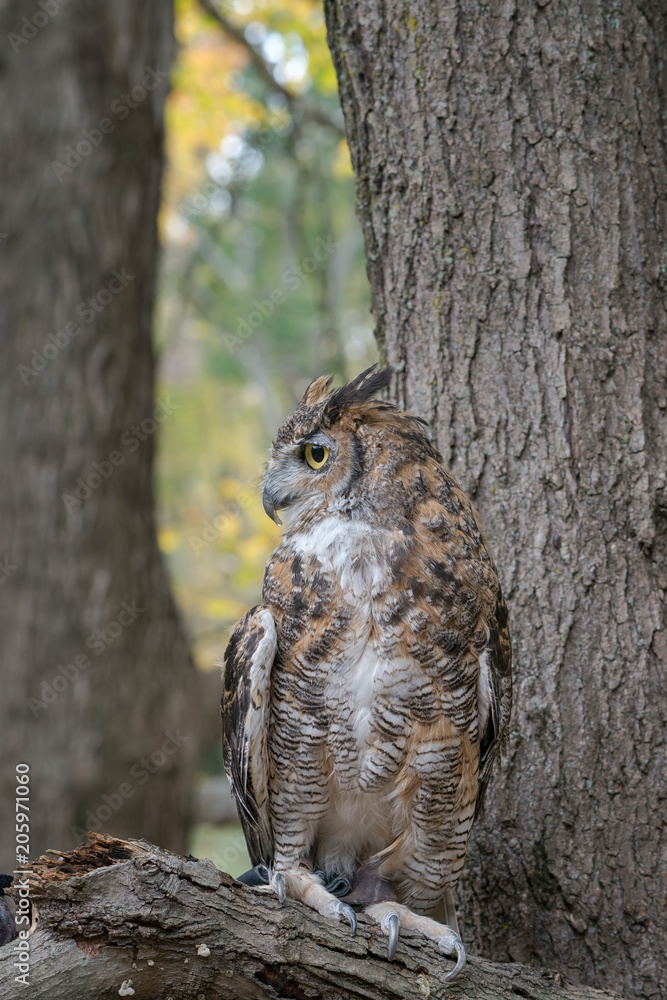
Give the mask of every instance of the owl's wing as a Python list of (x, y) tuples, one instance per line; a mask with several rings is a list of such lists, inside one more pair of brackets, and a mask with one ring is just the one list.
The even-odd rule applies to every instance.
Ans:
[(507, 609), (499, 587), (495, 610), (488, 622), (489, 636), (486, 648), (479, 659), (480, 667), (478, 686), (478, 705), (480, 728), (480, 762), (475, 817), (479, 813), (494, 765), (504, 747), (508, 734), (512, 692), (511, 671), (511, 644)]
[(271, 865), (273, 852), (269, 808), (269, 779), (268, 736), (271, 672), (277, 648), (277, 635), (273, 618), (268, 608), (260, 605), (247, 612), (234, 628), (224, 655), (222, 708), (223, 756), (225, 770), (230, 783), (252, 864)]

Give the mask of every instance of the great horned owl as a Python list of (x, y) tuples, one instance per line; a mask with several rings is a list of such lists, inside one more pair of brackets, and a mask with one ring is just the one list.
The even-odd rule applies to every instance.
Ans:
[(452, 980), (466, 963), (452, 898), (464, 862), (469, 835), (493, 767), (507, 734), (511, 700), (511, 651), (507, 612), (495, 567), (471, 503), (444, 466), (418, 418), (372, 396), (389, 383), (390, 371), (371, 368), (340, 389), (329, 391), (331, 377), (317, 378), (305, 391), (296, 410), (277, 433), (266, 470), (263, 495), (265, 511), (286, 529), (265, 570), (263, 603), (249, 611), (235, 627), (224, 657), (223, 732), (224, 761), (255, 869), (243, 878), (249, 884), (268, 880), (281, 900), (289, 896), (356, 929), (355, 906), (361, 906), (388, 936), (388, 955), (392, 959), (401, 927), (424, 934), (458, 962), (446, 978)]

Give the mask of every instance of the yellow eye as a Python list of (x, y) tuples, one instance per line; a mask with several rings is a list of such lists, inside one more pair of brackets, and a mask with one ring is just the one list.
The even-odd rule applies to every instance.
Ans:
[(319, 469), (327, 462), (329, 454), (329, 449), (325, 446), (318, 444), (307, 443), (305, 447), (305, 455), (308, 465), (313, 469)]

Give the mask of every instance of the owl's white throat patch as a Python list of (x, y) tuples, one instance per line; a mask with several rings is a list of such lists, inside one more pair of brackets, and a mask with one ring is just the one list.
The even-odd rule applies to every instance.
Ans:
[(317, 558), (324, 572), (330, 574), (337, 580), (346, 599), (358, 600), (378, 594), (386, 585), (385, 558), (385, 548), (390, 536), (389, 532), (372, 527), (364, 520), (333, 514), (322, 518), (306, 530), (295, 533), (290, 541), (291, 547), (296, 554)]

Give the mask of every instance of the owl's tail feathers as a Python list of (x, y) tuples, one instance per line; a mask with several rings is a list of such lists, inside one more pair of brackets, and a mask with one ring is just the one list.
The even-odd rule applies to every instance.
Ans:
[(400, 930), (420, 934), (434, 942), (443, 954), (456, 958), (456, 965), (443, 981), (449, 983), (457, 979), (466, 964), (466, 950), (458, 931), (429, 917), (415, 913), (406, 906), (394, 901), (387, 901), (373, 904), (365, 908), (365, 913), (380, 926), (388, 938), (388, 960), (394, 958)]
[(269, 868), (264, 864), (260, 863), (238, 877), (237, 881), (252, 887), (264, 886), (269, 885), (270, 881)]

